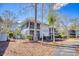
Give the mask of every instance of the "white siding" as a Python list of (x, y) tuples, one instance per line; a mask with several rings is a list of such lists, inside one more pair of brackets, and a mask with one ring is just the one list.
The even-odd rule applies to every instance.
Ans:
[(46, 25), (41, 25), (40, 28), (41, 26), (40, 30), (41, 29), (40, 33), (40, 37), (42, 37), (42, 32), (44, 36), (49, 36), (49, 27)]
[(29, 35), (29, 29), (23, 29), (21, 32), (21, 34), (25, 35)]
[(7, 41), (7, 34), (3, 33), (0, 33), (0, 41)]
[(79, 30), (76, 31), (77, 36), (79, 36)]
[[(42, 37), (42, 32), (44, 36), (49, 36), (49, 28), (47, 24), (40, 23), (40, 29), (35, 29), (38, 31), (40, 31), (40, 37)], [(29, 35), (30, 30), (36, 30), (28, 27), (27, 29), (25, 25), (22, 29), (22, 32), (21, 33), (25, 35)]]

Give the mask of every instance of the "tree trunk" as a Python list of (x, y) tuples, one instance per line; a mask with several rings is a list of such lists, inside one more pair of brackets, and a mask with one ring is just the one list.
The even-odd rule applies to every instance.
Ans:
[(53, 27), (53, 42), (55, 42), (55, 37), (54, 26)]
[[(44, 11), (44, 4), (42, 4), (42, 23), (43, 23)], [(43, 31), (42, 32), (42, 43), (43, 41)], [(43, 30), (43, 28), (41, 29)]]
[(37, 3), (35, 3), (35, 23), (34, 27), (35, 25), (34, 36), (34, 41), (37, 41), (37, 33), (36, 35), (37, 31), (36, 29), (37, 27)]
[(42, 43), (43, 41), (43, 32), (42, 34)]
[(51, 41), (53, 39), (52, 36), (52, 26), (51, 29)]
[(69, 33), (67, 29), (67, 39), (69, 39)]
[(76, 34), (76, 39), (77, 37), (77, 31), (75, 32)]

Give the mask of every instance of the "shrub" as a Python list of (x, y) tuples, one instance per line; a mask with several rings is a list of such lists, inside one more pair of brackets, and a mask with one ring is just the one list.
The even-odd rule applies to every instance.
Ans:
[(61, 35), (57, 35), (54, 37), (58, 38), (62, 38), (62, 36)]
[(9, 38), (13, 38), (14, 36), (14, 35), (11, 31), (9, 34)]
[(26, 37), (27, 39), (32, 40), (34, 38), (30, 35)]
[[(64, 38), (64, 35), (58, 34), (60, 35), (55, 35), (55, 38)], [(52, 36), (53, 38), (53, 35)]]

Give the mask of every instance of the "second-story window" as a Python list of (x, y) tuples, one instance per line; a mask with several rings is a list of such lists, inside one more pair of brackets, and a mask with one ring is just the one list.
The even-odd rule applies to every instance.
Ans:
[(26, 23), (26, 28), (28, 28), (29, 23)]
[(40, 29), (40, 25), (41, 24), (37, 23), (37, 29)]
[(34, 28), (34, 23), (32, 22), (30, 22), (30, 28)]

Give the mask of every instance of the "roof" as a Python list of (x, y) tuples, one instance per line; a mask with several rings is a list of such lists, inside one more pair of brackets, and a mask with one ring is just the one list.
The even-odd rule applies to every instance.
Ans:
[[(28, 18), (24, 21), (25, 23), (30, 22), (35, 22), (35, 19), (33, 18)], [(37, 23), (39, 23), (43, 25), (49, 26), (49, 25), (38, 20), (37, 19)]]

